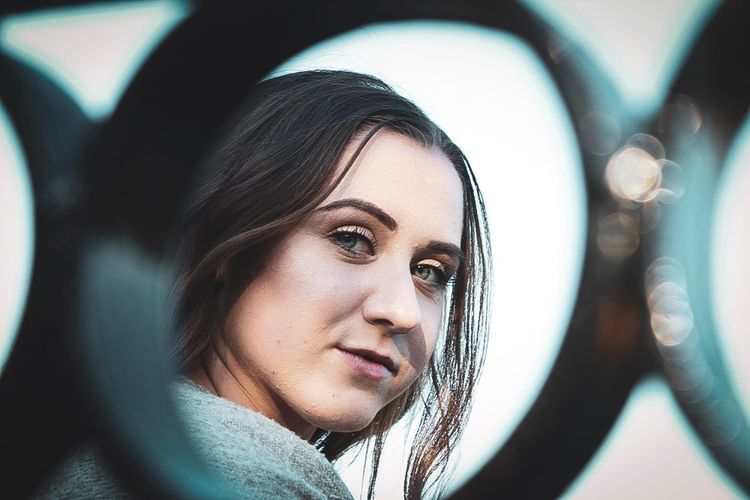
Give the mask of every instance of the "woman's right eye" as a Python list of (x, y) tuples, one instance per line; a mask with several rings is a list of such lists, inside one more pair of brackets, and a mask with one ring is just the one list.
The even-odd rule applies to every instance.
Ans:
[(364, 228), (354, 227), (347, 227), (345, 228), (340, 228), (331, 233), (330, 237), (335, 244), (348, 253), (355, 255), (374, 255), (375, 248), (373, 238), (366, 234)]

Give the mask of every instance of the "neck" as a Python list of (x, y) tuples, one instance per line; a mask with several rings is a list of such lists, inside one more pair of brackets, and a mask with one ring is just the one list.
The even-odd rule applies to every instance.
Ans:
[(299, 435), (303, 439), (309, 441), (317, 428), (303, 419), (287, 405), (285, 401), (259, 380), (248, 373), (237, 361), (230, 349), (218, 346), (210, 352), (205, 362), (194, 367), (190, 372), (190, 378), (197, 384), (202, 386), (217, 396), (227, 399), (256, 412), (260, 413)]

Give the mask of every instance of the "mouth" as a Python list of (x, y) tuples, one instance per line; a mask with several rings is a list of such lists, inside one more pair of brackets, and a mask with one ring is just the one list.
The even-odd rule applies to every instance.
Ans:
[(345, 353), (358, 357), (368, 363), (379, 365), (383, 367), (392, 374), (395, 374), (397, 370), (397, 366), (394, 360), (387, 355), (379, 353), (375, 351), (367, 349), (347, 348), (339, 347), (339, 349)]

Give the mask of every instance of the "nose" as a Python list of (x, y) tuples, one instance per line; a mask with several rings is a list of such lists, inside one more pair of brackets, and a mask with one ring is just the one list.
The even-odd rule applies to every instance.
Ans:
[(386, 276), (382, 275), (365, 299), (362, 307), (364, 319), (369, 323), (386, 327), (395, 333), (407, 333), (419, 326), (422, 320), (419, 299), (410, 272), (406, 273), (401, 273), (397, 276), (393, 273)]

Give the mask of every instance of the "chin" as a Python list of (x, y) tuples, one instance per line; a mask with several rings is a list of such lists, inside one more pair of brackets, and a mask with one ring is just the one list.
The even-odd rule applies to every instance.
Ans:
[(371, 415), (339, 415), (329, 418), (319, 418), (317, 422), (313, 422), (318, 428), (333, 432), (347, 433), (360, 431), (368, 426), (373, 420), (375, 415)]
[(308, 413), (308, 421), (316, 427), (327, 431), (344, 433), (360, 431), (370, 425), (380, 408), (364, 408), (353, 403), (345, 408), (337, 407), (329, 407), (322, 411)]

